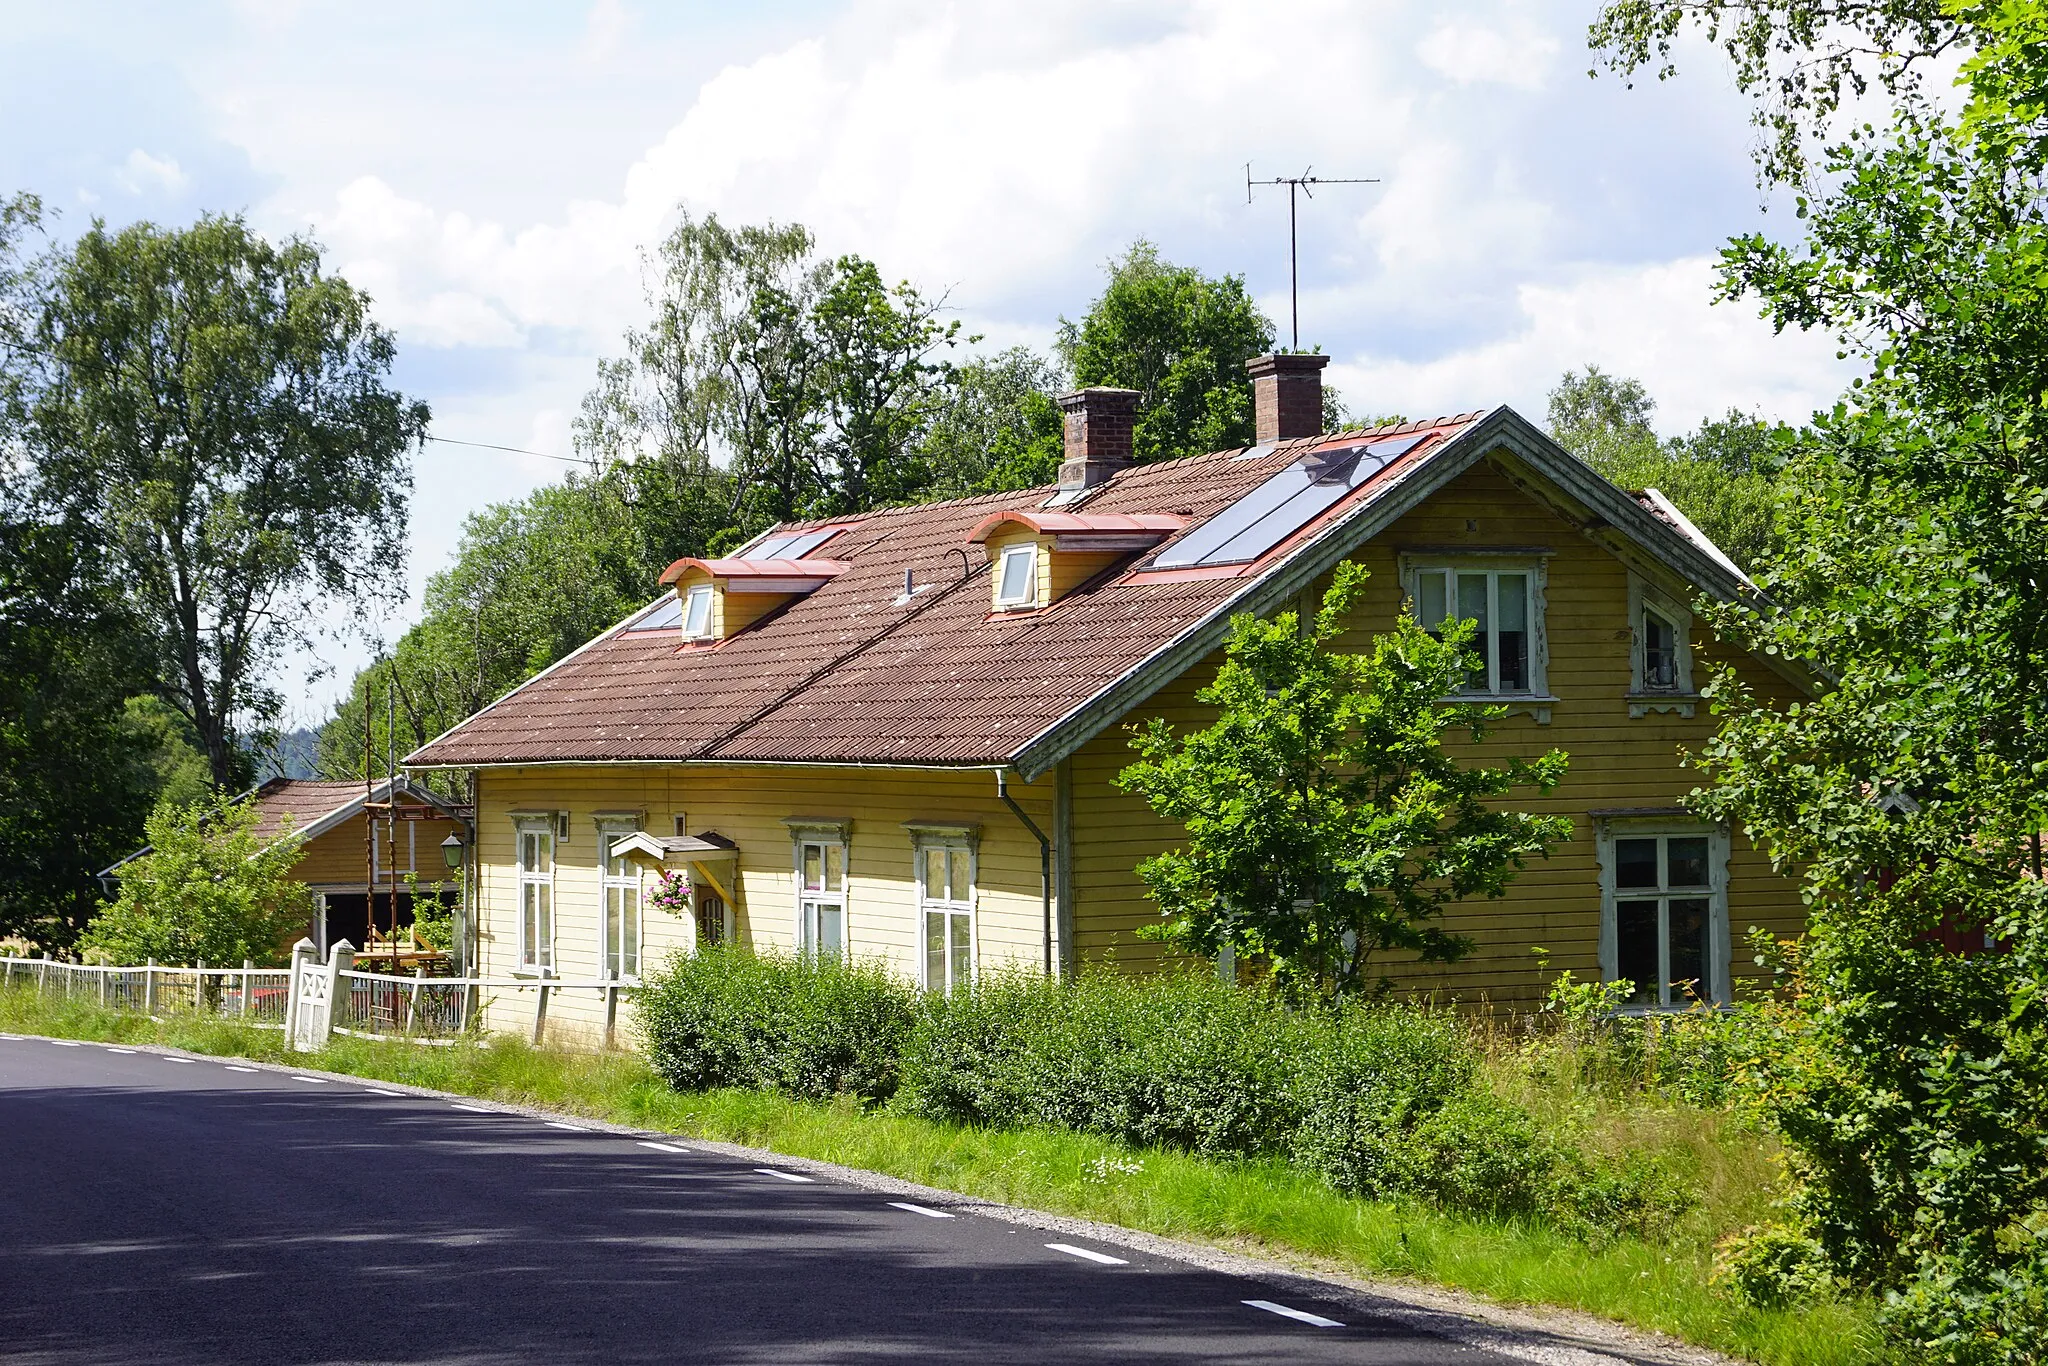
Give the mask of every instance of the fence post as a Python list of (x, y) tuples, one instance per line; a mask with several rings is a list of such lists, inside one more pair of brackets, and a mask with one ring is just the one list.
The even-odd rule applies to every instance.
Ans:
[(208, 1013), (207, 1006), (208, 1002), (207, 981), (205, 974), (206, 964), (204, 958), (197, 958), (194, 980), (193, 1006), (195, 1015)]
[(50, 952), (46, 951), (41, 954), (41, 959), (37, 969), (38, 977), (38, 991), (39, 997), (46, 992), (49, 967), (52, 960)]
[(292, 948), (289, 961), (288, 991), (285, 1018), (285, 1036), (289, 1047), (296, 1048), (304, 969), (317, 961), (317, 946), (310, 938), (302, 937)]
[(415, 965), (415, 981), (410, 991), (406, 1024), (403, 1033), (408, 1036), (413, 1033), (419, 1007), (420, 993), (427, 973), (424, 965)]
[(538, 1000), (532, 1039), (533, 1046), (540, 1046), (544, 1037), (549, 989), (547, 978), (542, 978), (538, 990)]
[(156, 999), (155, 962), (154, 958), (147, 958), (144, 972), (144, 1014), (154, 1016)]
[(249, 1014), (252, 983), (253, 960), (245, 958), (243, 965), (241, 990), (238, 1015), (245, 1017)]
[(617, 979), (615, 976), (605, 989), (606, 1005), (603, 1046), (608, 1052), (614, 1045), (616, 1018), (619, 988)]

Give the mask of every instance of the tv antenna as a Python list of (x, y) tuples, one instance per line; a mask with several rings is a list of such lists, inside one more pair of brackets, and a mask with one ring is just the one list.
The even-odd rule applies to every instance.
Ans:
[(1312, 175), (1312, 166), (1296, 177), (1276, 177), (1269, 180), (1254, 180), (1251, 174), (1251, 162), (1246, 162), (1247, 204), (1252, 203), (1254, 186), (1287, 186), (1289, 190), (1290, 269), (1290, 299), (1292, 330), (1292, 350), (1300, 350), (1298, 299), (1298, 260), (1296, 226), (1296, 205), (1297, 191), (1313, 199), (1313, 186), (1322, 185), (1379, 183), (1378, 178), (1362, 179), (1321, 178)]

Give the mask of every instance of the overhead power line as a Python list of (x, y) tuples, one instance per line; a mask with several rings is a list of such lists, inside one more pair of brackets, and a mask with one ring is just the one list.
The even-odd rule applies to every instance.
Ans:
[(582, 465), (594, 463), (582, 458), (535, 451), (490, 443), (482, 443), (429, 435), (423, 439), (431, 442), (533, 456)]

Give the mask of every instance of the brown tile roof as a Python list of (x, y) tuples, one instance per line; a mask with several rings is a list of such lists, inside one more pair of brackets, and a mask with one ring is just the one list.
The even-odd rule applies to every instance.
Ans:
[(361, 782), (345, 781), (335, 782), (280, 778), (268, 781), (257, 789), (253, 803), (259, 817), (256, 833), (266, 843), (280, 835), (288, 816), (293, 830), (301, 831), (345, 804), (364, 799), (365, 785)]
[[(533, 762), (726, 760), (925, 765), (1000, 764), (1154, 653), (1208, 619), (1294, 553), (1308, 535), (1394, 484), (1481, 415), (1476, 413), (1373, 430), (1372, 439), (1421, 432), (1433, 436), (1410, 449), (1294, 537), (1252, 564), (1147, 573), (1145, 568), (1180, 532), (1037, 612), (991, 614), (985, 557), (967, 539), (991, 514), (1039, 510), (1051, 488), (881, 510), (853, 520), (829, 542), (829, 557), (847, 568), (809, 594), (725, 641), (683, 645), (674, 630), (609, 632), (408, 757), (407, 765), (460, 767)], [(1317, 445), (1359, 441), (1361, 432), (1128, 468), (1062, 512), (1182, 519), (1194, 527)], [(906, 569), (917, 591), (904, 596)]]

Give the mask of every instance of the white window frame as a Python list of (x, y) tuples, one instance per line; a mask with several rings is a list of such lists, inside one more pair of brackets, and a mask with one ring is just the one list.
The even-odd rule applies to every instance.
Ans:
[[(921, 988), (948, 994), (963, 985), (969, 987), (977, 980), (979, 967), (978, 904), (978, 827), (906, 822), (912, 837), (913, 859), (913, 883), (917, 891), (916, 954)], [(966, 900), (952, 899), (949, 885), (941, 896), (933, 896), (928, 880), (929, 856), (936, 852), (946, 854), (949, 863), (956, 858), (964, 861), (967, 869)], [(945, 918), (945, 965), (941, 980), (933, 981), (929, 955), (927, 918), (935, 913)], [(951, 952), (954, 919), (965, 919), (967, 942), (967, 975), (964, 983), (956, 978)]]
[[(1709, 902), (1708, 962), (1705, 1000), (1724, 1005), (1732, 1002), (1731, 947), (1728, 906), (1730, 839), (1727, 827), (1704, 823), (1685, 815), (1596, 817), (1596, 851), (1600, 872), (1601, 894), (1600, 962), (1603, 981), (1619, 978), (1618, 905), (1620, 901), (1689, 899), (1703, 895)], [(1660, 844), (1658, 890), (1617, 888), (1617, 843), (1618, 839), (1707, 838), (1709, 883), (1706, 889), (1673, 889), (1662, 886), (1667, 855)], [(1693, 999), (1681, 997), (1665, 1002), (1624, 1006), (1623, 1013), (1642, 1014), (1690, 1008)], [(1668, 973), (1668, 931), (1665, 927), (1666, 911), (1660, 909), (1659, 970)], [(1669, 983), (1658, 984), (1658, 997), (1672, 995)]]
[[(556, 885), (557, 822), (554, 813), (515, 815), (515, 871), (517, 883), (517, 921), (518, 971), (551, 977), (555, 970), (554, 932), (559, 910)], [(544, 942), (539, 942), (538, 927), (529, 935), (528, 918), (528, 887), (540, 888), (545, 895), (547, 931)], [(545, 840), (546, 868), (544, 873), (527, 867), (528, 837)]]
[[(1026, 608), (1038, 606), (1039, 597), (1038, 572), (1038, 545), (1034, 540), (1005, 546), (998, 558), (994, 603), (1000, 608)], [(1024, 592), (1020, 595), (1006, 595), (1002, 589), (1009, 576), (1009, 566), (1014, 562), (1024, 562)]]
[(1467, 550), (1454, 553), (1403, 553), (1399, 565), (1402, 587), (1415, 620), (1422, 622), (1421, 578), (1434, 572), (1450, 575), (1446, 585), (1447, 611), (1456, 611), (1456, 576), (1460, 573), (1488, 573), (1489, 620), (1498, 623), (1498, 574), (1526, 574), (1527, 591), (1528, 671), (1527, 687), (1507, 691), (1497, 687), (1500, 661), (1498, 647), (1488, 649), (1489, 688), (1460, 690), (1454, 698), (1540, 704), (1529, 708), (1541, 723), (1549, 720), (1549, 704), (1559, 700), (1549, 694), (1547, 675), (1547, 552), (1519, 550), (1477, 552)]
[[(822, 912), (829, 908), (838, 911), (839, 956), (849, 958), (851, 947), (850, 887), (850, 821), (793, 818), (784, 822), (792, 833), (794, 886), (794, 941), (798, 952), (807, 957), (817, 954)], [(821, 883), (829, 881), (831, 850), (837, 849), (840, 878), (837, 890), (825, 886), (808, 888), (805, 867), (807, 850), (813, 846), (820, 851)]]
[[(683, 618), (681, 624), (681, 633), (685, 639), (699, 640), (710, 638), (713, 633), (714, 605), (713, 601), (714, 587), (707, 582), (690, 586), (685, 592)], [(693, 628), (692, 622), (701, 608), (702, 618)]]
[(384, 823), (382, 819), (371, 816), (370, 821), (373, 867), (381, 873), (417, 872), (417, 822), (404, 820), (397, 822), (406, 832), (406, 864), (401, 868), (392, 867), (383, 845)]
[[(640, 865), (625, 859), (623, 873), (613, 873), (610, 845), (615, 838), (636, 833), (642, 825), (638, 815), (607, 813), (595, 816), (598, 849), (599, 901), (596, 920), (598, 977), (637, 984), (644, 953), (646, 912), (644, 880)], [(619, 948), (621, 961), (616, 973), (613, 968), (613, 893), (619, 893), (622, 901), (630, 895), (632, 903), (632, 943), (630, 947), (630, 970), (627, 970), (628, 948), (621, 934)]]
[[(1674, 712), (1686, 718), (1694, 717), (1699, 696), (1694, 685), (1692, 651), (1692, 614), (1682, 601), (1632, 571), (1628, 578), (1628, 606), (1631, 640), (1631, 680), (1628, 696), (1631, 718), (1639, 719), (1652, 712)], [(1647, 612), (1655, 612), (1673, 627), (1676, 682), (1671, 686), (1652, 686), (1649, 680)]]

